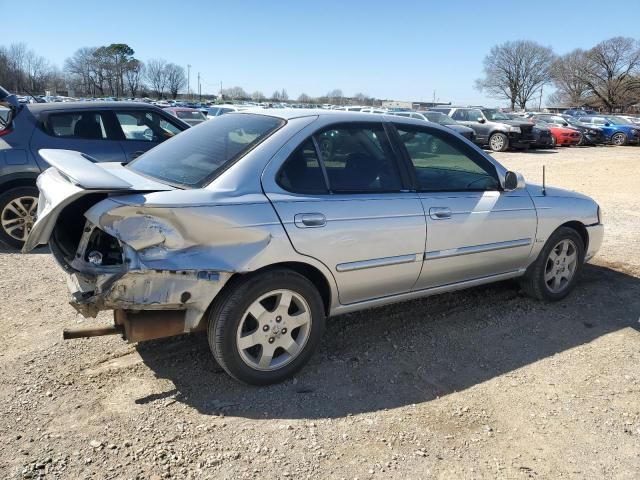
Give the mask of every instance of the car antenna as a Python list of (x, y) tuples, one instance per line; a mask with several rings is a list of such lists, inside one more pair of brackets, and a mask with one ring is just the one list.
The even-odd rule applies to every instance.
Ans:
[(545, 196), (546, 196), (546, 192), (545, 177), (545, 166), (543, 163), (542, 170), (542, 195)]
[(22, 89), (28, 94), (28, 95), (34, 99), (36, 103), (45, 103), (42, 99), (38, 98), (35, 97), (30, 91), (25, 88)]

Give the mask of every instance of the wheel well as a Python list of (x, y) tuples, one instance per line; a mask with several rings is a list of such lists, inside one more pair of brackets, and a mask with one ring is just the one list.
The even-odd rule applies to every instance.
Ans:
[[(237, 273), (232, 276), (223, 288), (225, 290), (232, 287), (248, 275), (255, 275), (269, 270), (278, 269), (287, 269), (292, 270), (310, 280), (317, 289), (322, 299), (326, 315), (328, 315), (331, 307), (331, 288), (324, 274), (317, 268), (305, 263), (299, 262), (280, 262), (282, 263), (273, 264), (245, 274), (241, 273)], [(219, 292), (218, 297), (221, 296)]]
[(585, 253), (587, 252), (588, 248), (589, 238), (587, 230), (585, 226), (581, 222), (577, 221), (570, 221), (560, 226), (563, 227), (567, 227), (575, 230), (579, 234), (583, 241), (584, 245)]
[(21, 178), (13, 179), (1, 184), (0, 185), (3, 191), (7, 191), (19, 187), (31, 186), (36, 187), (36, 177), (32, 178), (25, 177), (27, 178)]

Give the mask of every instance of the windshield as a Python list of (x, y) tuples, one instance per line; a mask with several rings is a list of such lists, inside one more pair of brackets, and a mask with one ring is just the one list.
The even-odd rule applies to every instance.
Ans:
[(457, 125), (457, 122), (453, 120), (448, 116), (442, 113), (438, 112), (429, 111), (427, 112), (419, 112), (423, 114), (427, 120), (442, 125)]
[(483, 110), (484, 115), (485, 115), (488, 120), (492, 121), (511, 120), (508, 116), (503, 113), (496, 110)]
[(198, 128), (190, 129), (161, 144), (139, 157), (127, 166), (133, 170), (168, 183), (192, 187), (199, 187), (215, 176), (278, 128), (284, 124), (283, 120), (274, 117), (250, 114), (234, 114), (216, 117), (202, 124)]
[(627, 125), (632, 124), (634, 123), (624, 118), (616, 116), (612, 116), (607, 118), (610, 123), (621, 125)]
[(176, 114), (178, 118), (186, 120), (205, 120), (205, 118), (203, 114), (199, 111), (176, 111)]

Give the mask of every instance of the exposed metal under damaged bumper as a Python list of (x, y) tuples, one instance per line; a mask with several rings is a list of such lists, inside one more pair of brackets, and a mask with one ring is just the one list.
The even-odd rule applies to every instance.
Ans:
[(205, 312), (213, 299), (232, 275), (226, 272), (196, 271), (137, 270), (123, 273), (109, 273), (91, 276), (77, 272), (68, 275), (68, 284), (71, 295), (70, 304), (85, 317), (95, 317), (100, 310), (151, 311), (184, 311), (184, 331), (187, 332), (197, 328)]

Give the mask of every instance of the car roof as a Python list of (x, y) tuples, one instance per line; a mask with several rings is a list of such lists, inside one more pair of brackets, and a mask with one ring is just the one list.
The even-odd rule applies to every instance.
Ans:
[(200, 112), (200, 110), (195, 108), (185, 107), (168, 107), (163, 110), (169, 111), (180, 112)]
[(119, 108), (139, 108), (162, 110), (162, 109), (154, 105), (142, 102), (122, 101), (92, 101), (90, 102), (69, 102), (41, 103), (27, 104), (26, 107), (35, 113), (43, 111), (53, 111), (57, 110), (61, 111), (68, 110), (88, 110), (105, 109), (107, 110)]
[[(286, 108), (282, 109), (266, 109), (258, 108), (229, 113), (225, 115), (236, 115), (251, 114), (264, 115), (279, 118), (285, 120), (307, 117), (318, 117), (327, 122), (360, 122), (367, 123), (384, 121), (389, 122), (425, 126), (425, 120), (385, 113), (374, 115), (366, 112), (354, 111)], [(450, 133), (450, 130), (436, 123), (429, 122), (430, 127), (438, 129)]]

